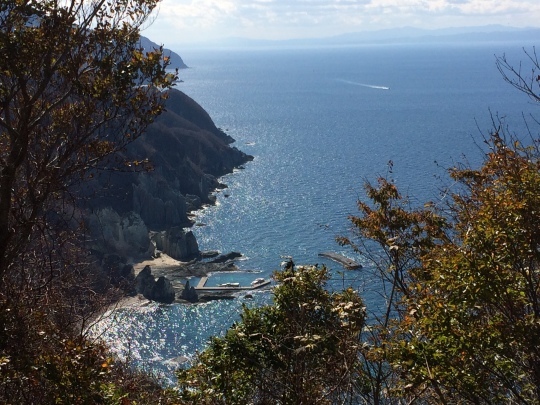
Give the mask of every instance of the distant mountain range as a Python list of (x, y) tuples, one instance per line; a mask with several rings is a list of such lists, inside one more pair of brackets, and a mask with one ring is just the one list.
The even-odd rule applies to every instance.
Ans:
[(390, 29), (367, 32), (360, 32), (341, 35), (326, 39), (344, 43), (359, 42), (388, 42), (392, 43), (399, 42), (450, 42), (473, 41), (497, 41), (518, 40), (523, 39), (540, 41), (540, 28), (518, 28), (499, 25), (488, 25), (486, 26), (444, 28), (431, 30), (408, 27), (404, 27), (396, 29)]
[(369, 44), (396, 44), (419, 43), (461, 43), (514, 41), (528, 43), (540, 43), (540, 28), (533, 27), (523, 28), (510, 27), (501, 25), (488, 25), (485, 26), (441, 28), (433, 30), (408, 27), (348, 33), (330, 37), (282, 40), (257, 40), (242, 38), (230, 38), (211, 44), (200, 44), (204, 47), (211, 46), (250, 47), (291, 47), (334, 46)]

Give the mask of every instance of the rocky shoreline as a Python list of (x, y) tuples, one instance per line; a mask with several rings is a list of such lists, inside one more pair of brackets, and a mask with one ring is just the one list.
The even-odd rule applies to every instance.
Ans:
[[(234, 140), (215, 125), (205, 110), (188, 96), (177, 90), (170, 90), (166, 105), (166, 110), (148, 129), (146, 133), (127, 147), (123, 159), (137, 163), (127, 167), (126, 171), (110, 173), (97, 173), (89, 187), (79, 191), (86, 197), (85, 220), (90, 231), (91, 251), (98, 265), (114, 280), (127, 282), (129, 291), (160, 302), (190, 301), (198, 301), (199, 297), (182, 295), (183, 287), (179, 281), (191, 276), (199, 277), (207, 275), (211, 272), (239, 270), (234, 263), (235, 257), (228, 256), (207, 259), (218, 252), (201, 252), (195, 237), (189, 228), (194, 225), (193, 212), (215, 202), (215, 191), (227, 187), (217, 179), (250, 161), (252, 157), (231, 146)], [(172, 265), (158, 266), (159, 260), (165, 257), (175, 261)], [(147, 263), (142, 267), (129, 263)]]
[[(207, 293), (196, 292), (189, 280), (193, 277), (200, 278), (212, 273), (241, 271), (233, 261), (242, 256), (236, 252), (232, 252), (226, 255), (219, 255), (212, 261), (202, 261), (180, 262), (165, 254), (155, 258), (141, 262), (133, 266), (135, 275), (134, 280), (135, 290), (137, 294), (148, 300), (166, 303), (188, 303), (205, 302), (215, 299), (224, 299), (235, 298), (232, 294), (227, 292), (213, 293)], [(154, 296), (153, 288), (158, 292)]]

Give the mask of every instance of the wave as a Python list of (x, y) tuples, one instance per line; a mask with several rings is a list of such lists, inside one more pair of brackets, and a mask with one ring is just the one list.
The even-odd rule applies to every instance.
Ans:
[(389, 90), (390, 88), (386, 86), (374, 85), (361, 83), (347, 80), (341, 79), (336, 79), (337, 81), (348, 84), (365, 87), (375, 89), (385, 90)]

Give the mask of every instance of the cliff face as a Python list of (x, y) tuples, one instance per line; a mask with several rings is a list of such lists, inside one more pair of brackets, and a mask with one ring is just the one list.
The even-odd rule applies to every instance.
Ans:
[[(93, 188), (95, 195), (90, 204), (90, 210), (94, 212), (90, 219), (93, 238), (96, 242), (95, 250), (110, 251), (132, 257), (147, 253), (145, 230), (154, 231), (159, 240), (154, 240), (164, 252), (179, 260), (191, 259), (198, 254), (198, 248), (192, 235), (181, 236), (182, 228), (191, 225), (187, 213), (214, 201), (211, 192), (222, 186), (216, 179), (253, 158), (229, 145), (234, 140), (216, 127), (205, 110), (185, 94), (177, 90), (171, 90), (166, 105), (166, 111), (148, 129), (144, 135), (129, 145), (123, 158), (131, 161), (148, 159), (152, 170), (145, 170), (140, 166), (128, 172), (100, 173), (94, 181)], [(126, 243), (136, 239), (137, 244)], [(134, 222), (133, 217), (141, 220)]]

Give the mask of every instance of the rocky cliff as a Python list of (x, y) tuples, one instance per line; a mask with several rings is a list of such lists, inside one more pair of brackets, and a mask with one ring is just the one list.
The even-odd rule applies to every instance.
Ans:
[[(103, 172), (96, 175), (92, 185), (93, 197), (88, 204), (91, 213), (88, 220), (94, 242), (94, 250), (106, 253), (111, 252), (128, 257), (142, 257), (151, 254), (155, 246), (175, 259), (186, 260), (196, 257), (199, 253), (196, 241), (192, 234), (183, 229), (192, 225), (187, 213), (215, 201), (211, 193), (222, 186), (217, 179), (253, 158), (230, 145), (234, 140), (217, 128), (205, 110), (188, 96), (177, 90), (171, 90), (166, 105), (166, 111), (150, 126), (145, 134), (129, 145), (122, 158), (131, 161), (148, 159), (149, 164), (128, 168), (123, 172)], [(149, 240), (149, 233), (155, 235), (154, 241)]]

